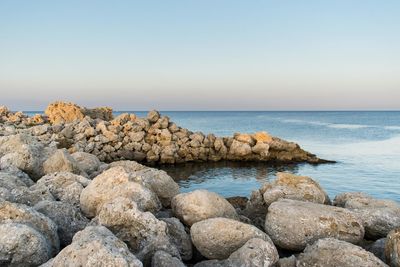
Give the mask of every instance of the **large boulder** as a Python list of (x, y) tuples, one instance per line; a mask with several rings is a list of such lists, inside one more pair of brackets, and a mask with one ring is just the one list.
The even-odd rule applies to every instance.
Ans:
[(133, 173), (128, 172), (122, 167), (114, 167), (105, 171), (93, 179), (91, 183), (83, 190), (80, 199), (81, 208), (84, 214), (89, 217), (94, 217), (102, 207), (102, 205), (118, 197), (125, 197), (136, 202), (139, 208), (144, 211), (150, 211), (154, 212), (159, 210), (161, 208), (161, 204), (156, 194), (149, 189), (137, 182), (136, 181), (136, 177)]
[(253, 238), (259, 238), (268, 242), (273, 246), (272, 242), (267, 234), (266, 234), (254, 226), (226, 218), (210, 218), (212, 219), (202, 220), (192, 225), (190, 234), (194, 245), (202, 255), (209, 259), (226, 259), (235, 251), (241, 247), (249, 240)]
[(187, 225), (191, 226), (195, 223), (203, 220), (211, 218), (222, 217), (234, 219), (238, 219), (238, 216), (233, 206), (224, 198), (216, 193), (205, 190), (197, 190), (187, 193), (182, 193), (176, 196), (172, 200), (171, 205), (174, 215)]
[(329, 198), (327, 194), (318, 183), (309, 177), (305, 176), (299, 176), (289, 173), (279, 172), (276, 179), (272, 182), (264, 184), (261, 190), (266, 206), (268, 206), (272, 203), (280, 199), (290, 199), (297, 200), (306, 201), (323, 204), (330, 202)]
[(259, 267), (260, 266), (267, 267), (274, 266), (278, 262), (279, 258), (278, 252), (275, 246), (271, 243), (259, 238), (252, 238), (246, 242), (243, 246), (236, 251), (231, 254), (228, 259), (228, 263), (231, 266)]
[(400, 265), (400, 228), (393, 230), (388, 234), (388, 235), (386, 239), (385, 250), (385, 257), (386, 261), (390, 266), (395, 267), (399, 267)]
[(74, 235), (78, 232), (84, 229), (89, 222), (87, 218), (83, 216), (78, 208), (71, 204), (65, 202), (55, 201), (42, 201), (37, 204), (34, 207), (37, 211), (45, 215), (56, 223), (58, 230), (58, 234), (60, 241), (61, 248), (70, 244)]
[(160, 250), (155, 253), (152, 259), (151, 266), (152, 267), (184, 267), (187, 266), (181, 262), (178, 258), (172, 256), (166, 252)]
[(46, 146), (38, 141), (36, 138), (26, 134), (18, 134), (10, 136), (0, 137), (0, 168), (3, 169), (13, 166), (25, 172), (35, 181), (43, 176), (43, 162), (57, 149), (52, 146)]
[(57, 225), (49, 218), (30, 207), (20, 204), (11, 203), (3, 200), (0, 204), (0, 224), (7, 223), (15, 223), (24, 224), (34, 229), (43, 235), (48, 243), (50, 254), (55, 255), (59, 250), (60, 243), (59, 242), (59, 238), (57, 232)]
[(126, 244), (113, 235), (108, 229), (102, 226), (89, 226), (77, 233), (74, 237), (72, 243), (61, 251), (48, 266), (59, 267), (66, 266), (107, 266), (130, 267), (142, 267), (143, 265), (129, 250)]
[(161, 218), (160, 220), (165, 222), (167, 225), (167, 232), (169, 237), (171, 241), (176, 247), (178, 249), (181, 256), (182, 260), (190, 260), (192, 257), (193, 252), (192, 249), (192, 244), (190, 236), (185, 230), (185, 228), (183, 224), (176, 218)]
[(100, 168), (101, 164), (100, 160), (94, 155), (89, 153), (83, 152), (76, 152), (72, 154), (71, 155), (71, 156), (77, 163), (79, 169), (90, 175), (95, 172)]
[(76, 160), (71, 156), (65, 148), (63, 149), (59, 149), (48, 158), (43, 164), (43, 169), (45, 174), (49, 174), (57, 172), (69, 172), (77, 174), (82, 174), (82, 170), (80, 169), (78, 164)]
[(164, 207), (169, 207), (171, 203), (173, 197), (179, 194), (179, 186), (165, 171), (147, 167), (136, 162), (132, 161), (118, 161), (110, 164), (110, 167), (114, 167), (119, 166), (123, 167), (126, 171), (131, 173), (131, 175), (135, 177), (135, 180), (153, 191), (158, 197)]
[(139, 210), (135, 202), (130, 199), (120, 197), (112, 200), (102, 206), (96, 218), (96, 222), (110, 229), (116, 236), (127, 244), (132, 252), (140, 259), (146, 262), (150, 261), (154, 253), (159, 250), (163, 250), (174, 256), (180, 257), (177, 248), (171, 243), (167, 233), (167, 226), (165, 222), (159, 221), (151, 212), (143, 212)]
[(297, 251), (303, 250), (307, 244), (311, 244), (320, 238), (331, 237), (346, 241), (353, 243), (358, 243), (364, 238), (364, 228), (361, 221), (357, 215), (350, 211), (343, 208), (307, 202), (285, 199), (272, 203), (269, 207), (266, 217), (265, 226), (266, 233), (270, 236), (274, 243), (281, 248)]
[(91, 109), (81, 107), (73, 103), (63, 102), (59, 101), (59, 102), (52, 103), (46, 108), (45, 113), (48, 117), (51, 123), (56, 124), (67, 123), (82, 120), (86, 115), (93, 119), (111, 120), (113, 116), (112, 115), (112, 109), (108, 107), (102, 107)]
[(34, 189), (44, 187), (48, 188), (48, 189), (55, 198), (56, 200), (60, 200), (74, 205), (79, 207), (80, 197), (83, 190), (90, 182), (90, 180), (82, 176), (78, 175), (68, 172), (57, 172), (44, 176), (37, 181), (36, 185), (32, 186), (31, 189)]
[(297, 258), (297, 267), (319, 266), (330, 267), (335, 267), (339, 266), (344, 267), (384, 267), (388, 266), (371, 253), (365, 250), (360, 247), (347, 242), (331, 238), (325, 238), (317, 241), (313, 244), (308, 246)]
[(357, 192), (351, 192), (349, 193), (342, 193), (335, 197), (334, 204), (351, 210), (359, 216), (362, 220), (364, 225), (366, 237), (370, 239), (376, 239), (384, 237), (392, 230), (400, 227), (400, 206), (396, 201), (376, 199), (366, 194)]
[(51, 249), (45, 237), (38, 231), (28, 225), (16, 223), (2, 223), (0, 226), (0, 266), (7, 266), (24, 267), (37, 266), (46, 262), (51, 256)]

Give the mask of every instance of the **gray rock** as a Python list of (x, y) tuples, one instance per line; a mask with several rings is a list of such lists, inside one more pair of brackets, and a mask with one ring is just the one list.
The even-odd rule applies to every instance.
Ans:
[(53, 267), (83, 266), (87, 267), (92, 266), (138, 267), (142, 267), (143, 265), (129, 250), (125, 243), (121, 241), (116, 237), (106, 228), (102, 226), (89, 226), (77, 233), (74, 237), (72, 243), (61, 251), (54, 259), (51, 263)]
[(71, 155), (71, 156), (77, 163), (79, 169), (90, 175), (98, 170), (101, 164), (100, 160), (94, 155), (89, 153), (83, 152), (76, 152), (72, 154)]
[(70, 155), (66, 149), (59, 149), (49, 157), (43, 164), (43, 169), (45, 174), (49, 174), (57, 172), (70, 172), (76, 174), (81, 174), (82, 170), (79, 168), (78, 164), (74, 158)]
[(46, 147), (35, 138), (29, 135), (25, 134), (19, 134), (10, 136), (0, 137), (0, 168), (5, 169), (11, 166), (17, 167), (19, 169), (27, 173), (33, 180), (37, 180), (39, 178), (44, 175), (43, 168), (43, 162), (48, 158), (50, 154), (54, 153), (55, 149), (54, 147), (48, 146)]
[(216, 193), (205, 190), (197, 190), (187, 193), (182, 193), (176, 196), (172, 200), (171, 205), (174, 215), (187, 225), (191, 226), (195, 223), (203, 220), (211, 218), (222, 217), (234, 219), (239, 219), (235, 209), (233, 207), (226, 199)]
[(400, 228), (397, 229), (393, 230), (392, 230), (388, 235), (386, 239), (385, 250), (385, 258), (387, 263), (392, 267), (399, 267), (400, 265)]
[(185, 228), (183, 224), (176, 218), (161, 218), (160, 220), (165, 222), (167, 225), (167, 232), (169, 237), (171, 241), (179, 251), (180, 255), (183, 260), (190, 260), (192, 257), (193, 252), (192, 249), (192, 244), (190, 236), (185, 230)]
[(296, 267), (296, 258), (293, 254), (292, 256), (284, 258), (280, 258), (277, 264), (277, 267)]
[(57, 201), (41, 201), (33, 207), (39, 212), (45, 215), (55, 222), (58, 228), (58, 234), (60, 241), (61, 248), (70, 244), (74, 235), (79, 231), (83, 230), (89, 222), (87, 218), (82, 215), (79, 209), (69, 203)]
[(386, 261), (385, 258), (385, 250), (386, 238), (381, 238), (372, 243), (365, 246), (365, 249), (373, 254), (384, 262)]
[(130, 249), (137, 257), (143, 261), (148, 262), (156, 251), (163, 250), (169, 253), (173, 256), (180, 257), (178, 250), (170, 241), (167, 232), (167, 227), (166, 223), (158, 220), (149, 212), (143, 212), (139, 210), (135, 202), (130, 199), (121, 197), (113, 199), (109, 202), (104, 204), (100, 210), (96, 219), (97, 223), (105, 226), (113, 232), (118, 238), (127, 243)]
[(33, 228), (25, 224), (13, 223), (2, 223), (0, 226), (0, 266), (14, 266), (18, 267), (31, 266), (37, 266), (47, 261), (51, 256), (51, 248), (43, 235)]
[(31, 227), (36, 230), (44, 236), (49, 243), (50, 249), (50, 254), (55, 255), (59, 250), (59, 238), (57, 232), (57, 225), (50, 219), (41, 213), (38, 212), (32, 208), (25, 205), (12, 203), (5, 201), (0, 202), (0, 224), (7, 223), (15, 223), (24, 224)]
[(80, 196), (83, 190), (90, 182), (90, 180), (82, 176), (70, 173), (71, 172), (57, 172), (59, 173), (54, 173), (44, 176), (37, 181), (36, 185), (32, 186), (31, 189), (35, 189), (45, 187), (49, 190), (56, 200), (60, 200), (74, 205), (79, 207), (80, 200)]
[(329, 198), (327, 194), (318, 183), (309, 177), (305, 176), (299, 176), (288, 173), (279, 172), (281, 173), (277, 173), (277, 178), (273, 182), (264, 184), (262, 188), (260, 189), (263, 195), (263, 198), (267, 206), (276, 201), (280, 199), (290, 199), (297, 200), (306, 201), (323, 204), (330, 202)]
[(364, 233), (362, 222), (353, 212), (342, 208), (302, 201), (284, 199), (273, 203), (269, 206), (265, 224), (265, 229), (268, 234), (276, 245), (282, 248), (290, 250), (299, 251), (303, 250), (307, 244), (311, 244), (321, 238), (332, 237), (353, 243), (358, 243), (363, 239)]
[(249, 240), (240, 248), (229, 256), (228, 261), (232, 266), (255, 267), (266, 267), (275, 266), (279, 259), (279, 256), (276, 247), (272, 243), (259, 238), (254, 238)]
[(308, 246), (297, 258), (297, 267), (319, 266), (330, 267), (335, 267), (339, 266), (344, 267), (380, 267), (388, 266), (371, 253), (357, 246), (347, 242), (331, 238), (325, 238), (317, 241), (313, 244)]
[(181, 262), (178, 258), (172, 256), (164, 251), (157, 251), (154, 255), (152, 259), (151, 266), (154, 267), (185, 267), (186, 265)]
[(376, 199), (366, 194), (354, 192), (356, 193), (344, 193), (337, 196), (334, 201), (335, 205), (344, 207), (350, 209), (362, 219), (364, 225), (366, 237), (370, 239), (376, 239), (384, 237), (392, 230), (400, 227), (400, 206), (397, 202), (390, 200), (384, 200)]
[(155, 212), (161, 209), (161, 204), (158, 199), (157, 195), (150, 190), (139, 183), (136, 182), (136, 176), (128, 172), (122, 167), (112, 167), (93, 179), (91, 183), (83, 190), (80, 199), (81, 208), (84, 214), (88, 217), (94, 217), (102, 205), (118, 197), (125, 197), (135, 201), (140, 209), (144, 211), (150, 211)]
[(194, 245), (202, 255), (209, 259), (226, 259), (235, 251), (241, 247), (249, 240), (253, 238), (259, 238), (268, 242), (273, 245), (268, 235), (257, 228), (251, 225), (225, 218), (212, 218), (198, 222), (192, 225), (191, 230), (191, 238)]

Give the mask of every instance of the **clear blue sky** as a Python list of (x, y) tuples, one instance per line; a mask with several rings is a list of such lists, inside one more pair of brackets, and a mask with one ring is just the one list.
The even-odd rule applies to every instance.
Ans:
[(0, 102), (14, 109), (42, 109), (51, 101), (62, 99), (89, 106), (108, 105), (120, 110), (145, 110), (151, 108), (166, 110), (298, 110), (333, 109), (400, 109), (400, 0), (333, 0), (329, 1), (315, 0), (236, 1), (232, 0), (86, 1), (0, 0)]

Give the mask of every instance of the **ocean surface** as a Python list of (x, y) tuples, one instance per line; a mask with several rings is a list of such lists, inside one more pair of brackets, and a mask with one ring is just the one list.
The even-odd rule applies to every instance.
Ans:
[[(205, 189), (216, 192), (225, 196), (249, 196), (252, 190), (259, 188), (263, 183), (273, 180), (277, 171), (289, 171), (296, 174), (309, 176), (317, 180), (332, 198), (338, 193), (353, 191), (363, 191), (376, 197), (392, 199), (400, 202), (400, 111), (368, 112), (274, 112), (173, 112), (161, 112), (180, 126), (196, 131), (201, 131), (206, 134), (211, 133), (221, 136), (231, 136), (234, 132), (252, 133), (258, 131), (266, 131), (275, 136), (299, 143), (301, 147), (315, 154), (321, 158), (338, 161), (336, 164), (313, 165), (305, 164), (286, 166), (271, 166), (266, 163), (240, 163), (234, 164), (224, 163), (188, 164), (162, 167), (180, 184), (181, 191), (185, 192), (197, 189)], [(132, 112), (140, 116), (145, 116), (146, 112)]]

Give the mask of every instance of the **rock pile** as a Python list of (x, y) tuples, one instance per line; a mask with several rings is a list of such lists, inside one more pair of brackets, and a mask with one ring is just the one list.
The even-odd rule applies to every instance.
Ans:
[[(206, 267), (341, 266), (399, 266), (400, 245), (400, 208), (398, 203), (387, 200), (379, 200), (362, 193), (346, 193), (338, 195), (332, 204), (323, 188), (310, 177), (298, 176), (287, 173), (278, 173), (276, 180), (266, 184), (254, 192), (249, 200), (242, 198), (229, 199), (235, 206), (219, 195), (205, 190), (182, 193), (173, 179), (165, 172), (128, 160), (104, 162), (107, 157), (99, 159), (96, 154), (75, 150), (75, 128), (82, 122), (93, 122), (90, 127), (107, 124), (104, 120), (85, 117), (81, 120), (68, 124), (52, 125), (44, 124), (28, 128), (18, 133), (0, 137), (0, 266), (124, 266), (181, 267), (185, 266)], [(260, 144), (272, 144), (275, 139), (264, 134), (249, 135), (235, 135), (229, 147), (221, 137), (227, 156), (234, 141), (249, 145), (251, 149)], [(68, 137), (67, 143), (74, 139), (69, 148), (57, 148), (56, 140), (61, 134)], [(148, 117), (149, 129), (155, 124), (161, 124), (158, 112), (150, 112)], [(129, 115), (118, 119), (120, 126), (139, 119)], [(51, 129), (44, 132), (32, 130), (43, 125)], [(146, 131), (142, 140), (151, 139), (153, 135)], [(155, 138), (153, 145), (166, 140)], [(44, 134), (31, 135), (36, 131)]]
[[(21, 113), (11, 115), (5, 107), (3, 113), (7, 115), (0, 117), (0, 135), (8, 135), (20, 132), (25, 132), (38, 137), (38, 139), (48, 144), (54, 142), (60, 148), (66, 148), (70, 153), (79, 152), (85, 152), (93, 154), (102, 161), (109, 162), (120, 160), (132, 160), (153, 163), (163, 163), (167, 164), (197, 161), (218, 161), (222, 160), (245, 161), (294, 162), (320, 163), (325, 162), (314, 155), (301, 149), (298, 144), (286, 141), (272, 136), (265, 132), (260, 132), (253, 134), (244, 134), (238, 133), (231, 137), (218, 137), (212, 134), (204, 134), (200, 132), (192, 132), (187, 129), (178, 126), (167, 117), (154, 110), (149, 112), (146, 118), (139, 118), (132, 114), (125, 113), (113, 118), (111, 108), (99, 108), (91, 109), (83, 108), (71, 103), (57, 102), (49, 105), (45, 112), (47, 116), (29, 118)], [(21, 120), (12, 119), (17, 116), (21, 116)], [(33, 120), (38, 121), (37, 123), (30, 122)]]

